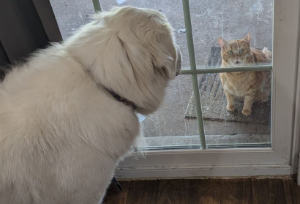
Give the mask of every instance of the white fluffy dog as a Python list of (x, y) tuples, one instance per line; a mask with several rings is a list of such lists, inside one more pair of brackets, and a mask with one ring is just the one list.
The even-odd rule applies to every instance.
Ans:
[(169, 80), (174, 78), (180, 71), (181, 61), (180, 51), (174, 40), (172, 29), (167, 20), (162, 14), (153, 10), (128, 7), (122, 7), (96, 15), (94, 21), (84, 26), (72, 37), (62, 44), (56, 44), (35, 54), (26, 64), (15, 66), (0, 86), (0, 204), (95, 204), (101, 201), (113, 175), (116, 163), (129, 149), (134, 142), (139, 132), (139, 124), (135, 111), (142, 114), (149, 114), (156, 110), (161, 103)]

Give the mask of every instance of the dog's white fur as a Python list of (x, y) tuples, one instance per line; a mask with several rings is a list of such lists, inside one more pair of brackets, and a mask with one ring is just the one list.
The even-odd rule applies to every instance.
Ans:
[(131, 108), (114, 99), (102, 86), (111, 89), (120, 95), (136, 104), (138, 113), (145, 114), (151, 113), (157, 109), (162, 101), (167, 84), (180, 70), (180, 52), (174, 40), (172, 29), (164, 16), (154, 10), (123, 7), (96, 15), (94, 21), (84, 26), (72, 37), (62, 44), (56, 44), (35, 54), (26, 64), (15, 66), (0, 86), (0, 204), (95, 204), (100, 202), (112, 177), (115, 166), (118, 161), (129, 149), (139, 132), (139, 125), (136, 115)]

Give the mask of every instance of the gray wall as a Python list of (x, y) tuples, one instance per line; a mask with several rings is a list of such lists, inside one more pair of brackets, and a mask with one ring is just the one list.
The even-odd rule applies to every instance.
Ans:
[(28, 57), (30, 53), (38, 49), (44, 48), (51, 42), (56, 42), (63, 41), (49, 0), (1, 0), (0, 3), (0, 77), (3, 78), (9, 66), (5, 66), (17, 61), (24, 61), (24, 58)]

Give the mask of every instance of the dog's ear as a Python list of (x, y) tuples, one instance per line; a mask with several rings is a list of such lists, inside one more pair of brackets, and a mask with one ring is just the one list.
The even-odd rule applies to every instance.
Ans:
[(179, 49), (175, 44), (173, 39), (170, 33), (165, 33), (157, 32), (153, 38), (149, 43), (153, 49), (151, 54), (152, 56), (153, 62), (155, 69), (157, 69), (158, 73), (166, 74), (166, 75), (169, 79), (173, 79), (178, 74), (177, 71), (180, 70), (181, 64), (181, 57)]
[[(172, 35), (172, 29), (165, 19), (158, 18), (155, 14), (143, 22), (137, 23), (136, 25), (125, 31), (119, 32), (118, 36), (121, 42), (129, 60), (135, 69), (144, 69), (144, 72), (148, 72), (151, 71), (162, 75), (167, 78), (172, 79), (176, 76), (177, 70), (179, 70), (181, 65), (181, 57), (179, 49), (174, 42), (174, 39)], [(153, 69), (148, 69), (150, 65)]]
[(150, 49), (147, 50), (150, 52), (153, 61), (154, 67), (158, 72), (163, 74), (165, 73), (168, 78), (171, 79), (175, 78), (179, 66), (179, 70), (181, 65), (181, 57), (179, 49), (176, 45), (173, 35), (173, 31), (169, 24), (167, 23), (167, 19), (163, 17), (154, 16), (152, 16), (147, 25), (147, 29), (144, 29), (144, 32), (142, 31), (143, 36), (141, 38), (144, 36), (144, 40), (147, 45)]
[[(109, 83), (110, 88), (114, 89), (128, 87), (127, 85), (137, 83), (137, 74), (139, 74), (133, 66), (137, 66), (142, 65), (142, 58), (139, 58), (139, 52), (136, 43), (134, 42), (128, 44), (124, 44), (124, 41), (120, 39), (117, 33), (113, 35), (103, 35), (104, 39), (102, 39), (101, 44), (103, 46), (99, 54), (100, 55), (95, 62), (95, 68), (91, 71), (95, 72), (93, 74), (97, 76), (104, 85)], [(135, 53), (136, 57), (129, 58), (129, 55), (134, 55)]]
[[(117, 87), (119, 83), (123, 88), (125, 83), (129, 84), (134, 83), (142, 84), (144, 83), (138, 80), (146, 79), (152, 80), (155, 78), (154, 74), (159, 74), (168, 79), (173, 79), (180, 68), (180, 54), (174, 42), (172, 34), (172, 30), (166, 19), (161, 16), (156, 15), (140, 15), (136, 12), (131, 12), (132, 16), (128, 14), (119, 13), (118, 17), (123, 16), (127, 18), (134, 19), (136, 22), (130, 24), (123, 20), (128, 24), (117, 24), (114, 20), (116, 28), (114, 32), (110, 32), (109, 29), (107, 34), (104, 28), (100, 34), (102, 38), (100, 42), (101, 46), (101, 49), (97, 59), (94, 63), (95, 67), (93, 69), (94, 74), (100, 78), (102, 83), (106, 84), (114, 82)], [(107, 18), (107, 21), (114, 21)], [(126, 12), (123, 8), (122, 12)]]

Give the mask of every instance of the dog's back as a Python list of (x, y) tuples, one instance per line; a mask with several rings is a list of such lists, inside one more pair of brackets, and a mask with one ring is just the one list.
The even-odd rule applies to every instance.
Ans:
[[(86, 74), (80, 65), (66, 55), (61, 56), (53, 55), (51, 51), (46, 51), (34, 58), (21, 68), (15, 68), (7, 76), (0, 88), (0, 203), (6, 204), (15, 203), (33, 204), (74, 203), (85, 203), (90, 201), (85, 197), (89, 196), (98, 202), (100, 198), (92, 196), (104, 192), (111, 178), (117, 159), (124, 154), (132, 142), (134, 136), (138, 131), (138, 123), (133, 126), (136, 115), (109, 96), (93, 82), (90, 76)], [(43, 59), (41, 55), (49, 58), (43, 67), (39, 67)], [(114, 141), (117, 137), (121, 144), (121, 148), (112, 145), (119, 142)], [(122, 132), (128, 141), (122, 141), (120, 132)], [(112, 114), (108, 111), (117, 109), (119, 114)], [(90, 188), (90, 186), (98, 186), (98, 188)], [(128, 133), (121, 128), (127, 128)], [(90, 192), (86, 196), (87, 188)], [(58, 52), (63, 52), (58, 48)], [(126, 116), (129, 111), (130, 115)]]
[[(157, 110), (162, 101), (168, 82), (180, 72), (180, 51), (173, 38), (172, 29), (163, 15), (153, 10), (124, 7), (115, 9), (110, 12), (97, 14), (95, 21), (85, 26), (76, 34), (61, 45), (55, 45), (39, 53), (20, 68), (16, 67), (6, 77), (4, 81), (0, 86), (0, 204), (69, 204), (98, 204), (104, 194), (113, 174), (116, 163), (130, 148), (139, 132), (139, 126), (137, 117), (134, 111), (144, 114), (149, 114)], [(108, 89), (134, 103), (135, 108), (115, 99)]]

